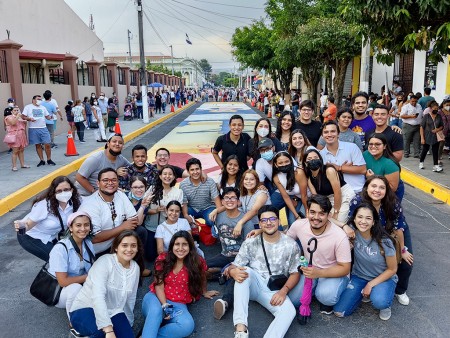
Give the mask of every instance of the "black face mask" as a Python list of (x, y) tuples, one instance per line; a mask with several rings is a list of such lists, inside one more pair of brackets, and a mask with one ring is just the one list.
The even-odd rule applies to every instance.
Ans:
[(122, 151), (116, 152), (110, 149), (108, 149), (110, 154), (113, 156), (117, 157), (118, 156), (122, 153), (120, 152)]
[(438, 112), (438, 110), (432, 110), (431, 113), (433, 114), (437, 114)]
[(290, 165), (280, 166), (279, 165), (278, 170), (282, 173), (286, 173), (286, 174), (291, 171), (293, 170), (293, 166), (292, 164), (288, 164)]
[(314, 171), (319, 169), (322, 165), (322, 161), (319, 159), (313, 159), (309, 161), (308, 160), (307, 165), (309, 169)]

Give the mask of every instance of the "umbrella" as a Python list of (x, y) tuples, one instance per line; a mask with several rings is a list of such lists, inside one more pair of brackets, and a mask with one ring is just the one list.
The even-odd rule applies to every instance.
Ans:
[[(305, 277), (305, 280), (302, 295), (300, 301), (301, 305), (299, 309), (299, 313), (298, 320), (301, 325), (305, 325), (308, 317), (309, 319), (311, 315), (310, 305), (312, 298), (312, 279)], [(313, 253), (317, 250), (317, 239), (313, 236), (308, 242), (308, 246), (307, 250), (310, 254), (309, 265), (311, 268), (312, 264)], [(314, 242), (314, 246), (311, 250), (311, 243)]]
[(163, 87), (164, 85), (160, 83), (156, 82), (149, 84), (148, 87), (156, 88)]

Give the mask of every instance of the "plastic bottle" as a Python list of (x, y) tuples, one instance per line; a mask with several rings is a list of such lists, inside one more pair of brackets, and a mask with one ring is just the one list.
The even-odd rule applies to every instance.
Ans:
[(301, 256), (300, 259), (300, 263), (299, 265), (303, 267), (308, 267), (308, 263), (307, 259), (303, 256)]

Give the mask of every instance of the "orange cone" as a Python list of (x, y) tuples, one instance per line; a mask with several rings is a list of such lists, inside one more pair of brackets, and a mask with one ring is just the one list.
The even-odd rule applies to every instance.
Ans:
[(268, 108), (268, 116), (266, 117), (271, 118), (272, 118), (272, 111), (270, 105)]
[(120, 119), (116, 118), (115, 129), (115, 134), (122, 134), (121, 131), (120, 127), (119, 120)]
[(186, 104), (185, 102), (186, 106), (189, 102), (189, 101), (186, 97)]
[(67, 149), (65, 155), (66, 156), (77, 156), (79, 155), (76, 149), (76, 148), (71, 130), (68, 131), (67, 140)]
[(171, 108), (170, 112), (172, 113), (175, 112), (174, 106), (175, 105), (171, 104)]
[(262, 112), (264, 112), (264, 106), (261, 102), (259, 105), (259, 110)]
[(179, 108), (183, 107), (181, 105), (181, 101), (182, 100), (178, 101), (178, 108)]

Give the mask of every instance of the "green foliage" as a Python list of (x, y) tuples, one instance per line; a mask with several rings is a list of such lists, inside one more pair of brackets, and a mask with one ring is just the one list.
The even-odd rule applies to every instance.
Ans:
[(450, 10), (450, 0), (398, 0), (394, 1), (376, 0), (342, 0), (339, 10), (345, 19), (361, 27), (360, 33), (369, 38), (372, 46), (376, 47), (378, 61), (387, 64), (392, 64), (396, 54), (409, 53), (415, 49), (420, 50), (428, 50), (432, 48), (430, 59), (436, 62), (442, 61), (444, 56), (449, 54), (450, 30), (449, 14)]
[(205, 76), (205, 78), (209, 79), (209, 77), (212, 71), (212, 68), (208, 61), (205, 59), (201, 59), (198, 63), (198, 65), (202, 70)]

